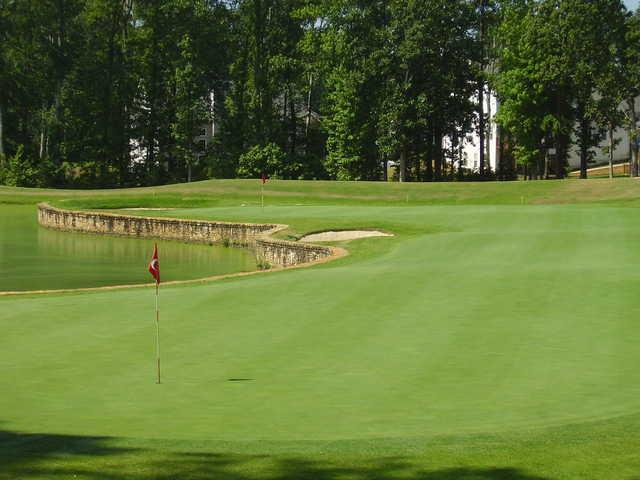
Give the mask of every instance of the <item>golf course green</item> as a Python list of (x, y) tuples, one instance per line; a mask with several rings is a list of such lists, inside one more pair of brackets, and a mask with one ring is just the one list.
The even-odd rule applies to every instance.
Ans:
[[(258, 181), (210, 181), (156, 188), (92, 192), (0, 188), (0, 212), (34, 222), (35, 202), (43, 200), (68, 208), (171, 207), (153, 216), (288, 224), (279, 235), (290, 240), (312, 231), (377, 227), (395, 236), (340, 242), (350, 255), (321, 265), (196, 284), (160, 286), (163, 384), (155, 385), (154, 289), (149, 288), (106, 291), (2, 296), (0, 304), (0, 479), (225, 479), (487, 480), (638, 479), (640, 475), (640, 183), (631, 179), (463, 184), (407, 184), (271, 181), (265, 188), (265, 207), (261, 209)], [(0, 290), (42, 289), (39, 277), (49, 269), (73, 287), (148, 282), (149, 241), (39, 230), (16, 250), (21, 234), (0, 219)], [(62, 248), (55, 254), (28, 253), (42, 235), (55, 235), (52, 249), (69, 237), (116, 243), (85, 248), (113, 256), (103, 283), (98, 272), (84, 277), (77, 272), (91, 255), (77, 257), (75, 248)], [(219, 259), (189, 252), (209, 247), (164, 242), (161, 268), (188, 279), (208, 275)], [(21, 285), (11, 289), (11, 277)]]

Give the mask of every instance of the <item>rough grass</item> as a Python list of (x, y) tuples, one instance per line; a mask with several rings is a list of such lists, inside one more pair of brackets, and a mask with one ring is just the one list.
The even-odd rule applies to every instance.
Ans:
[[(505, 204), (509, 205), (532, 204), (560, 204), (606, 202), (637, 203), (640, 196), (640, 180), (623, 178), (614, 180), (602, 179), (583, 181), (577, 179), (552, 181), (462, 183), (415, 183), (292, 181), (270, 180), (265, 186), (266, 205), (414, 205)], [(209, 180), (190, 183), (147, 188), (100, 190), (61, 190), (19, 189), (0, 186), (0, 203), (33, 203), (37, 201), (50, 200), (59, 206), (97, 208), (155, 207), (198, 207), (260, 205), (260, 180)]]
[[(351, 256), (317, 267), (199, 285), (164, 288), (161, 293), (165, 384), (154, 385), (153, 299), (150, 292), (126, 291), (0, 299), (0, 392), (0, 449), (0, 478), (169, 479), (276, 479), (449, 480), (636, 479), (640, 468), (640, 375), (638, 274), (640, 229), (633, 207), (638, 200), (637, 182), (609, 180), (441, 186), (353, 184), (353, 199), (349, 199), (349, 185), (271, 182), (281, 195), (264, 209), (249, 203), (254, 185), (235, 187), (235, 182), (206, 182), (167, 193), (165, 205), (184, 208), (194, 188), (208, 190), (188, 208), (156, 213), (185, 217), (288, 223), (291, 236), (324, 228), (381, 228), (396, 233), (394, 237), (364, 239), (348, 243)], [(52, 196), (59, 205), (119, 207), (137, 199), (154, 207), (153, 192), (130, 195)], [(308, 206), (296, 206), (287, 193), (309, 188)], [(415, 205), (402, 199), (407, 190), (416, 195)]]

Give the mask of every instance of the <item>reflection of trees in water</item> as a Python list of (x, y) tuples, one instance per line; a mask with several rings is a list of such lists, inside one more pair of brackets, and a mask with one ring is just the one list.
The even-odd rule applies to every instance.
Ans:
[[(38, 254), (49, 257), (53, 256), (72, 259), (76, 262), (86, 260), (92, 263), (101, 263), (113, 265), (146, 266), (153, 248), (153, 240), (149, 239), (128, 238), (56, 231), (43, 228), (37, 228)], [(189, 274), (189, 277), (250, 270), (255, 268), (256, 262), (253, 253), (245, 249), (173, 242), (158, 242), (161, 259), (161, 266), (164, 271), (174, 271)]]
[[(35, 206), (0, 206), (0, 291), (90, 287), (150, 282), (146, 267), (153, 249), (153, 240), (55, 231), (38, 226)], [(253, 253), (245, 249), (159, 241), (161, 270), (165, 281), (197, 278), (256, 269), (256, 261)]]

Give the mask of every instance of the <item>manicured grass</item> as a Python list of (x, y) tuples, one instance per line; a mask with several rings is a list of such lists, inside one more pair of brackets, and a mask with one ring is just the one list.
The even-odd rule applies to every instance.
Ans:
[[(623, 178), (614, 180), (604, 179), (582, 181), (577, 179), (556, 181), (461, 183), (413, 183), (298, 181), (286, 181), (270, 180), (265, 187), (266, 205), (373, 205), (384, 206), (392, 204), (405, 205), (453, 205), (534, 204), (609, 203), (637, 204), (640, 200), (640, 180)], [(147, 188), (100, 190), (63, 190), (17, 189), (0, 186), (0, 203), (31, 203), (48, 200), (59, 206), (101, 208), (148, 207), (202, 207), (252, 205), (260, 205), (260, 180), (210, 180), (206, 181)]]
[[(640, 231), (634, 207), (640, 194), (636, 182), (624, 180), (405, 187), (421, 201), (405, 203), (397, 185), (353, 184), (354, 200), (348, 198), (350, 185), (272, 182), (279, 192), (308, 188), (311, 206), (295, 206), (283, 192), (280, 204), (260, 208), (249, 203), (247, 190), (230, 194), (218, 190), (235, 182), (205, 182), (199, 186), (210, 190), (192, 208), (165, 212), (171, 216), (250, 221), (266, 220), (290, 224), (289, 236), (324, 228), (375, 227), (395, 232), (395, 237), (367, 239), (346, 243), (350, 256), (316, 267), (198, 285), (164, 287), (161, 296), (165, 383), (154, 385), (153, 292), (132, 290), (0, 299), (0, 478), (169, 479), (377, 479), (408, 478), (416, 480), (637, 478), (640, 467), (640, 376), (638, 272)], [(60, 205), (118, 208), (128, 197), (101, 194), (93, 200), (54, 198)], [(136, 192), (134, 198), (153, 203), (153, 193)], [(535, 204), (518, 205), (518, 188)], [(183, 191), (165, 200), (186, 203)], [(368, 193), (390, 200), (363, 199)], [(570, 205), (571, 194), (585, 204)], [(434, 198), (446, 191), (446, 203)]]

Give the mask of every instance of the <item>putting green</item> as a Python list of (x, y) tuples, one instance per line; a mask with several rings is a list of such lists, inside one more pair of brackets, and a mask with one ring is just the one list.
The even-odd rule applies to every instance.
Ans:
[[(205, 284), (165, 287), (160, 291), (164, 384), (154, 385), (153, 292), (132, 290), (0, 299), (0, 392), (1, 429), (12, 432), (111, 437), (110, 446), (144, 446), (151, 451), (184, 450), (267, 453), (294, 452), (302, 459), (353, 465), (370, 456), (403, 455), (417, 468), (407, 478), (517, 478), (593, 478), (615, 471), (620, 479), (640, 467), (633, 454), (640, 443), (640, 351), (639, 347), (640, 225), (633, 207), (586, 205), (459, 205), (331, 206), (205, 207), (167, 212), (170, 216), (243, 221), (270, 221), (289, 224), (293, 233), (335, 228), (382, 228), (396, 236), (347, 242), (350, 256), (320, 266)], [(243, 472), (241, 478), (343, 478), (338, 474), (300, 469), (288, 476), (274, 474), (273, 465), (243, 465), (219, 473)], [(480, 466), (523, 470), (464, 473), (419, 477), (420, 469)], [(179, 478), (209, 478), (198, 472), (164, 466)], [(390, 474), (365, 477), (362, 469), (346, 470), (345, 478), (396, 478)], [(145, 464), (139, 478), (154, 478), (154, 467)], [(112, 468), (90, 454), (83, 462)], [(141, 456), (129, 463), (113, 455), (133, 472)], [(10, 472), (24, 473), (26, 460)]]

